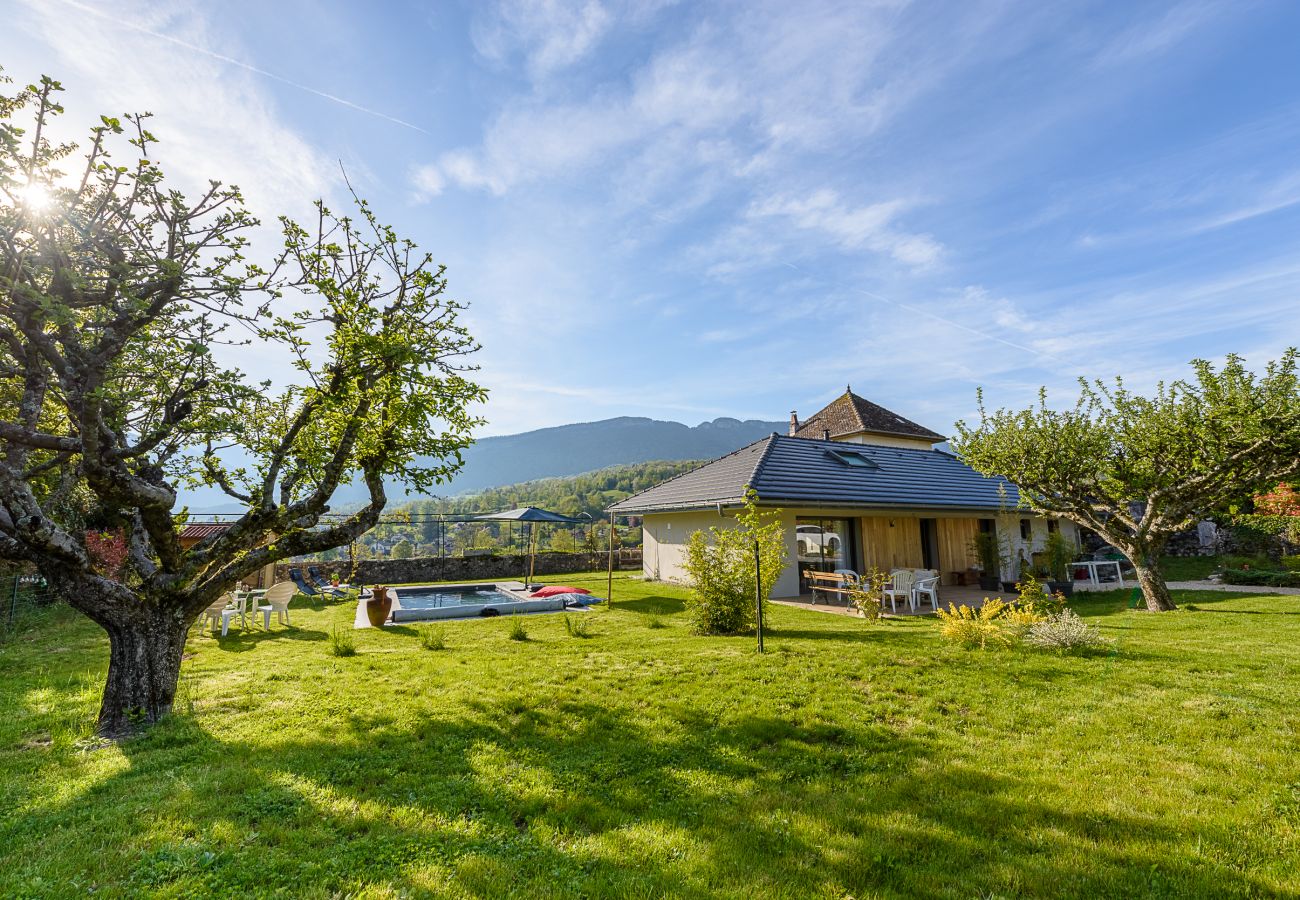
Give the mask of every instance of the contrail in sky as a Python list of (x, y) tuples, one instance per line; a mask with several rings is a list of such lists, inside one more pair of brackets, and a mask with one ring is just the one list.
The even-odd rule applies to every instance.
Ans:
[(363, 113), (424, 134), (431, 134), (426, 129), (414, 124), (292, 80), (234, 58), (113, 16), (76, 0), (61, 0), (64, 4), (139, 33), (161, 40), (240, 68)]

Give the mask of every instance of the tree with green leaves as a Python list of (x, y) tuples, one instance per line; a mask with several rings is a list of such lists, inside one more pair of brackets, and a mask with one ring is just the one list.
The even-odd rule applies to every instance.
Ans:
[[(349, 544), (374, 525), (386, 503), (384, 480), (396, 477), (424, 490), (454, 474), (478, 420), (467, 411), (485, 392), (467, 377), (465, 357), (478, 347), (458, 319), (462, 306), (447, 297), (444, 270), (385, 225), (354, 195), (355, 217), (338, 216), (319, 202), (310, 229), (281, 218), (282, 244), (262, 265), (250, 259), (249, 233), (258, 226), (237, 189), (213, 182), (194, 199), (167, 185), (144, 116), (105, 118), (92, 129), (75, 172), (63, 168), (80, 148), (50, 142), (60, 86), (49, 78), (0, 100), (0, 559), (34, 566), (65, 601), (107, 631), (111, 657), (97, 727), (106, 736), (121, 736), (166, 714), (172, 706), (187, 632), (199, 614), (244, 577), (275, 561)], [(215, 485), (246, 510), (231, 526), (188, 547), (179, 540), (187, 516), (175, 511), (180, 486)], [(248, 340), (292, 363), (295, 383), (278, 390), (220, 362), (214, 346)], [(128, 552), (120, 574), (107, 573), (88, 549), (86, 533), (123, 534)], [(329, 501), (337, 486), (357, 478), (365, 484), (369, 501), (351, 514), (330, 516)]]
[(1257, 377), (1233, 354), (1219, 370), (1204, 360), (1193, 361), (1194, 378), (1159, 384), (1150, 398), (1133, 393), (1118, 378), (1113, 385), (1082, 380), (1080, 395), (1071, 409), (1050, 409), (1044, 389), (1035, 408), (988, 413), (980, 396), (980, 423), (973, 428), (959, 421), (953, 449), (977, 471), (1003, 476), (1019, 487), (1022, 503), (1041, 513), (1061, 517), (1091, 529), (1120, 550), (1133, 564), (1149, 610), (1160, 611), (1175, 608), (1157, 563), (1170, 537), (1211, 513), (1300, 473), (1300, 380), (1297, 376), (1297, 352), (1293, 347)]
[[(755, 492), (748, 489), (743, 508), (737, 513), (735, 527), (716, 527), (695, 531), (688, 540), (684, 565), (692, 591), (688, 606), (694, 630), (702, 634), (735, 634), (755, 627), (757, 616), (756, 596), (766, 603), (786, 564), (787, 551), (780, 510), (759, 509)], [(761, 588), (756, 595), (756, 577), (761, 574)], [(760, 565), (756, 573), (755, 556), (756, 548)]]

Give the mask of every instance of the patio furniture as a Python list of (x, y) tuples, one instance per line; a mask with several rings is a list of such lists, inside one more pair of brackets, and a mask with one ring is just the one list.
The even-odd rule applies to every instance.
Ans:
[(933, 609), (937, 610), (939, 599), (939, 586), (941, 578), (937, 574), (922, 576), (916, 580), (912, 589), (912, 608), (917, 609), (920, 604), (920, 599), (923, 595), (928, 598)]
[(268, 589), (264, 598), (266, 604), (257, 606), (257, 610), (263, 614), (264, 620), (264, 629), (269, 630), (270, 620), (272, 612), (277, 613), (278, 619), (282, 624), (289, 625), (290, 623), (288, 607), (290, 600), (299, 593), (298, 586), (291, 582), (278, 582)]
[(1083, 560), (1070, 563), (1072, 580), (1078, 580), (1078, 569), (1086, 569), (1091, 584), (1100, 586), (1101, 582), (1098, 572), (1098, 567), (1113, 567), (1118, 585), (1121, 589), (1125, 586), (1122, 571), (1122, 560)]
[(321, 593), (320, 591), (306, 580), (300, 568), (289, 568), (289, 574), (290, 580), (296, 586), (297, 591), (309, 596), (315, 596)]
[(882, 591), (883, 599), (889, 601), (893, 612), (897, 613), (897, 599), (902, 598), (908, 601), (910, 608), (915, 609), (915, 602), (913, 594), (913, 588), (916, 581), (916, 574), (914, 570), (908, 569), (900, 569), (891, 572), (891, 583)]
[(342, 584), (334, 585), (321, 575), (320, 570), (314, 566), (306, 568), (305, 579), (320, 592), (330, 594), (337, 597), (345, 594), (350, 590), (350, 585)]
[(849, 582), (845, 575), (834, 572), (808, 571), (807, 575), (809, 586), (815, 603), (819, 594), (823, 595), (823, 600), (828, 600), (832, 597), (841, 599), (847, 603), (850, 595), (856, 588), (856, 582)]
[(220, 621), (221, 634), (224, 638), (228, 633), (230, 621), (236, 616), (240, 616), (243, 627), (247, 628), (246, 607), (246, 600), (233, 593), (227, 593), (222, 596), (203, 612), (200, 619), (201, 623), (211, 620), (214, 631)]

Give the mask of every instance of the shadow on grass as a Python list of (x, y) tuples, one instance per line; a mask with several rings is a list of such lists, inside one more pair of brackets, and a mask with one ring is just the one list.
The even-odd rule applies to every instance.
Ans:
[(612, 605), (613, 610), (622, 610), (651, 615), (671, 615), (684, 612), (686, 608), (685, 601), (679, 598), (675, 598), (659, 596), (653, 596), (629, 600), (620, 600), (616, 597)]
[[(650, 727), (635, 712), (574, 700), (547, 703), (507, 696), (474, 702), (457, 718), (393, 717), (381, 710), (330, 718), (330, 736), (267, 739), (257, 752), (217, 739), (196, 720), (180, 714), (122, 747), (130, 766), (105, 778), (83, 795), (7, 816), (0, 837), (11, 850), (83, 824), (87, 809), (172, 824), (167, 838), (140, 826), (124, 849), (130, 869), (116, 890), (178, 894), (305, 892), (354, 894), (376, 885), (400, 895), (437, 893), (439, 884), (467, 896), (731, 896), (1260, 895), (1268, 888), (1247, 871), (1177, 850), (1178, 835), (1140, 816), (1111, 813), (1101, 804), (1059, 809), (1040, 785), (1030, 792), (1025, 777), (966, 767), (938, 757), (931, 741), (880, 722), (831, 723), (772, 714), (724, 715), (689, 707)], [(92, 854), (83, 862), (86, 877), (103, 885)]]
[(327, 640), (328, 636), (327, 632), (290, 625), (277, 627), (274, 623), (271, 631), (266, 631), (259, 627), (251, 627), (247, 629), (233, 629), (224, 637), (206, 630), (191, 634), (187, 646), (187, 650), (200, 648), (209, 645), (191, 643), (205, 638), (213, 640), (217, 649), (226, 652), (246, 652), (255, 648), (261, 643), (285, 640), (315, 642)]

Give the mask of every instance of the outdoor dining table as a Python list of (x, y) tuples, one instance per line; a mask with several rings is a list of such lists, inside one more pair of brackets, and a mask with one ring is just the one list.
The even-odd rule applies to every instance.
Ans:
[(1118, 560), (1086, 560), (1072, 563), (1070, 569), (1084, 568), (1088, 569), (1090, 582), (1095, 585), (1101, 585), (1097, 570), (1098, 566), (1113, 566), (1115, 571), (1119, 587), (1125, 587), (1122, 571), (1122, 563)]

